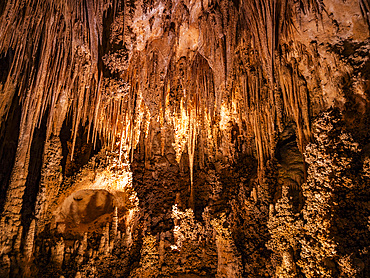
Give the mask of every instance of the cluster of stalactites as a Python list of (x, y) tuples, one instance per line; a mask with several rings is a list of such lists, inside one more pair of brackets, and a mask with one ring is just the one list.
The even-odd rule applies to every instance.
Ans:
[[(105, 65), (115, 77), (104, 77), (99, 65), (99, 47), (102, 43), (104, 18), (109, 7), (116, 9), (118, 1), (80, 1), (57, 3), (50, 1), (39, 2), (7, 1), (0, 22), (0, 52), (5, 53), (10, 49), (15, 49), (14, 60), (4, 90), (6, 96), (0, 104), (0, 117), (5, 115), (14, 94), (19, 92), (22, 100), (22, 128), (28, 126), (31, 133), (40, 123), (45, 114), (48, 118), (48, 134), (58, 134), (66, 116), (71, 110), (73, 143), (80, 125), (89, 125), (89, 138), (96, 142), (97, 136), (113, 149), (118, 143), (123, 152), (133, 153), (143, 130), (147, 139), (153, 121), (160, 123), (163, 139), (168, 126), (174, 134), (173, 146), (179, 161), (183, 152), (188, 152), (190, 165), (192, 169), (196, 149), (200, 150), (200, 163), (204, 164), (204, 156), (216, 156), (220, 151), (223, 155), (232, 156), (229, 146), (221, 146), (223, 139), (232, 145), (231, 131), (233, 125), (238, 127), (238, 136), (254, 137), (254, 145), (261, 167), (274, 150), (276, 134), (282, 128), (285, 114), (296, 122), (301, 149), (309, 136), (308, 98), (304, 80), (295, 66), (283, 59), (276, 59), (281, 37), (288, 38), (292, 31), (295, 4), (290, 1), (244, 1), (238, 10), (233, 2), (222, 1), (218, 4), (201, 5), (201, 13), (194, 3), (152, 6), (138, 13), (142, 7), (136, 6), (132, 12), (124, 7), (115, 13), (111, 29), (110, 44), (122, 45), (120, 50), (104, 49), (110, 53), (102, 57)], [(134, 47), (127, 30), (135, 30), (138, 20), (134, 20), (135, 14), (139, 14), (142, 21), (150, 15), (166, 18), (164, 12), (172, 7), (173, 25), (166, 21), (161, 25), (154, 19), (153, 31), (158, 26), (164, 26), (160, 37), (146, 35), (145, 47)], [(310, 7), (319, 13), (320, 7), (317, 1), (304, 1), (303, 13)], [(191, 44), (192, 49), (185, 51), (183, 45)], [(18, 90), (11, 89), (17, 83)]]
[(100, 75), (98, 68), (98, 49), (102, 42), (103, 22), (103, 14), (111, 5), (113, 1), (107, 0), (79, 1), (6, 1), (0, 20), (0, 54), (13, 56), (11, 67), (6, 81), (2, 89), (4, 95), (0, 104), (0, 116), (5, 119), (10, 105), (15, 93), (19, 95), (22, 103), (22, 117), (21, 128), (30, 127), (30, 144), (34, 129), (39, 126), (43, 117), (47, 117), (48, 121), (47, 127), (49, 136), (51, 133), (58, 134), (68, 111), (73, 111), (73, 133), (75, 138), (79, 124), (91, 123), (94, 116), (94, 107), (98, 106)]
[[(112, 40), (126, 44), (124, 49), (106, 55), (104, 60), (111, 71), (119, 74), (128, 87), (125, 94), (119, 98), (107, 98), (107, 104), (102, 106), (96, 127), (111, 144), (119, 139), (128, 151), (137, 146), (140, 130), (145, 130), (146, 137), (152, 126), (151, 121), (159, 122), (163, 134), (166, 126), (170, 126), (174, 135), (173, 145), (179, 162), (183, 152), (188, 152), (190, 164), (192, 164), (195, 148), (201, 152), (209, 152), (214, 156), (220, 149), (220, 140), (231, 136), (220, 134), (231, 132), (230, 126), (236, 125), (243, 136), (253, 135), (254, 139), (254, 147), (262, 168), (267, 158), (273, 155), (277, 133), (283, 130), (285, 121), (295, 121), (297, 128), (297, 135), (301, 151), (310, 136), (308, 94), (305, 82), (289, 52), (299, 51), (299, 45), (294, 45), (281, 54), (281, 38), (287, 40), (293, 31), (295, 5), (288, 1), (265, 1), (263, 5), (257, 1), (249, 1), (242, 4), (242, 9), (238, 12), (233, 4), (224, 2), (218, 6), (203, 7), (204, 13), (199, 16), (198, 30), (194, 33), (191, 20), (187, 17), (177, 18), (172, 27), (161, 31), (153, 29), (158, 25), (154, 15), (164, 16), (165, 10), (161, 5), (141, 12), (135, 11), (141, 17), (127, 22), (129, 29), (142, 28), (135, 25), (152, 15), (153, 33), (162, 33), (161, 37), (154, 37), (152, 41), (147, 29), (140, 29), (146, 47), (133, 47), (127, 57), (127, 63), (123, 63), (121, 57), (128, 47), (128, 39), (122, 38), (123, 29)], [(198, 36), (201, 44), (187, 52), (181, 51), (181, 45), (185, 43), (181, 36), (187, 36), (191, 32)], [(302, 4), (302, 12), (306, 12), (310, 8), (320, 13), (320, 3), (313, 1)], [(239, 29), (241, 36), (237, 41), (234, 36)], [(172, 13), (178, 12), (178, 5), (174, 5)], [(182, 13), (192, 12), (192, 5)], [(109, 95), (116, 95), (109, 86), (105, 89), (112, 91)], [(178, 57), (179, 51), (186, 56)], [(211, 19), (205, 23), (203, 17)], [(207, 45), (202, 41), (207, 39)], [(121, 16), (116, 19), (122, 21)]]

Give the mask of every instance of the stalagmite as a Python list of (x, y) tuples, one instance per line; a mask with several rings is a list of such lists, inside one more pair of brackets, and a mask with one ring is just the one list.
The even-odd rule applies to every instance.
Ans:
[(112, 222), (112, 227), (114, 238), (117, 238), (118, 232), (118, 220), (119, 222), (118, 215), (118, 209), (117, 205), (114, 209), (114, 212)]
[(254, 186), (251, 192), (251, 197), (253, 198), (254, 202), (257, 202), (258, 198), (257, 200), (257, 191), (255, 187)]
[(61, 268), (63, 263), (65, 251), (65, 243), (62, 237), (57, 241), (55, 246), (52, 246), (51, 253), (51, 259), (57, 268)]
[(105, 255), (106, 257), (110, 251), (110, 246), (109, 229), (109, 223), (108, 221), (103, 231), (103, 233), (101, 237), (99, 248), (99, 253)]
[(126, 246), (131, 246), (133, 242), (132, 237), (132, 228), (133, 224), (132, 222), (134, 219), (135, 211), (136, 210), (132, 209), (128, 211), (127, 217), (125, 223), (126, 229), (125, 234), (126, 242), (125, 240)]
[(44, 152), (45, 154), (43, 158), (43, 167), (41, 170), (41, 177), (40, 184), (35, 207), (35, 216), (38, 221), (36, 229), (38, 233), (43, 230), (45, 218), (49, 218), (46, 215), (51, 204), (51, 200), (47, 197), (56, 195), (59, 190), (61, 184), (63, 179), (63, 176), (60, 170), (60, 164), (63, 158), (62, 153), (62, 144), (59, 137), (54, 136), (45, 143)]
[(269, 207), (269, 218), (271, 218), (273, 216), (275, 208), (274, 209), (274, 204), (270, 204)]
[(2, 257), (2, 259), (0, 271), (0, 276), (3, 277), (9, 277), (9, 276), (11, 269), (11, 260), (8, 255), (6, 255)]
[(215, 219), (211, 221), (213, 227), (216, 233), (216, 242), (218, 259), (217, 272), (216, 277), (233, 277), (237, 278), (242, 277), (241, 268), (241, 259), (237, 251), (234, 243), (231, 237), (230, 231), (228, 229), (225, 225), (225, 219), (223, 215), (220, 219)]
[[(75, 250), (77, 250), (77, 254), (76, 261), (78, 265), (81, 265), (83, 263), (85, 254), (87, 249), (87, 240), (88, 242), (87, 232), (85, 232), (84, 235), (83, 240), (80, 242), (78, 248), (75, 242)], [(73, 254), (73, 251), (72, 252)]]
[(30, 153), (29, 152), (30, 145), (29, 138), (29, 134), (31, 131), (31, 125), (29, 122), (21, 123), (23, 134), (20, 135), (22, 139), (18, 144), (16, 158), (10, 180), (9, 186), (5, 200), (4, 210), (2, 216), (3, 219), (8, 218), (12, 220), (3, 222), (5, 224), (0, 231), (0, 253), (11, 248), (13, 243), (12, 240), (16, 235), (22, 222), (20, 220), (21, 216), (22, 200), (24, 194), (28, 170)]
[(164, 235), (163, 231), (160, 235), (160, 239), (158, 251), (159, 255), (159, 263), (161, 266), (164, 261), (165, 250), (164, 249), (165, 246), (164, 241)]
[(283, 253), (283, 260), (282, 267), (287, 271), (291, 272), (296, 273), (296, 267), (294, 262), (293, 257), (290, 251), (287, 251)]

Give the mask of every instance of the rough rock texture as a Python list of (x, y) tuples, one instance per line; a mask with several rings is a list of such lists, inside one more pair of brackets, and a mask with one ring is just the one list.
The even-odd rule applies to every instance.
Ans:
[(368, 0), (162, 0), (158, 1), (136, 0), (69, 0), (65, 1), (3, 0), (0, 7), (0, 277), (366, 277), (370, 276), (370, 102), (370, 4)]

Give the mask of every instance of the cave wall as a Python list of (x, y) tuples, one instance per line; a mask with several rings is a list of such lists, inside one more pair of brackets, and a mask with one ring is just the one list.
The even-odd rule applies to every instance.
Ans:
[[(4, 277), (61, 275), (75, 277), (114, 275), (120, 277), (338, 277), (365, 277), (370, 273), (368, 252), (369, 180), (369, 50), (370, 4), (365, 0), (331, 0), (165, 1), (72, 0), (64, 1), (6, 1), (0, 5), (0, 166), (0, 224), (0, 263)], [(351, 242), (345, 233), (355, 234)]]

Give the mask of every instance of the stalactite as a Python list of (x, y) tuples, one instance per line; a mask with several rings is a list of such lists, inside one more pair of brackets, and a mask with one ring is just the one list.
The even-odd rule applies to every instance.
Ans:
[[(20, 84), (20, 92), (25, 112), (22, 117), (30, 117), (31, 131), (29, 140), (32, 141), (32, 130), (38, 126), (45, 111), (50, 107), (48, 123), (62, 122), (65, 114), (54, 113), (57, 102), (62, 99), (73, 99), (72, 105), (74, 112), (74, 141), (79, 124), (84, 123), (91, 111), (87, 111), (89, 100), (96, 101), (91, 95), (95, 94), (95, 85), (98, 81), (97, 64), (97, 48), (102, 31), (102, 11), (110, 5), (112, 1), (74, 2), (53, 3), (46, 1), (42, 3), (34, 1), (27, 5), (22, 1), (8, 1), (0, 21), (2, 25), (0, 35), (3, 39), (0, 45), (0, 51), (4, 52), (11, 48), (15, 49), (17, 54), (11, 70), (15, 74), (10, 74), (4, 88), (8, 88), (15, 82)], [(17, 15), (22, 12), (22, 8), (27, 16), (25, 20), (17, 20)], [(23, 30), (30, 30), (29, 36), (24, 36)], [(48, 134), (54, 130), (48, 127)], [(50, 11), (58, 11), (55, 15)], [(43, 55), (40, 61), (38, 55)]]
[(33, 255), (34, 244), (35, 232), (36, 226), (36, 222), (34, 218), (31, 222), (27, 235), (25, 239), (24, 248), (24, 257), (25, 257), (27, 261), (29, 261)]
[(193, 182), (194, 174), (194, 159), (197, 131), (196, 112), (192, 109), (190, 107), (189, 117), (189, 121), (190, 121), (189, 125), (188, 138), (187, 142), (188, 146), (189, 166), (190, 172), (190, 193), (189, 206), (194, 209), (194, 180)]
[(23, 227), (21, 224), (18, 229), (17, 236), (14, 243), (14, 247), (13, 247), (15, 251), (19, 252), (21, 247), (22, 241), (23, 231)]
[(287, 62), (288, 57), (281, 57), (281, 61), (278, 70), (278, 74), (280, 81), (279, 83), (281, 88), (285, 110), (286, 115), (292, 117), (297, 127), (297, 132), (300, 150), (303, 152), (303, 148), (310, 138), (310, 129), (307, 92), (307, 87), (303, 78), (300, 74), (298, 68), (297, 61), (293, 58), (291, 59), (292, 65)]
[(359, 1), (361, 9), (361, 11), (363, 15), (366, 20), (369, 27), (370, 29), (370, 5), (369, 1), (364, 0), (360, 0), (362, 1)]
[(174, 149), (176, 153), (176, 159), (179, 164), (180, 162), (181, 156), (183, 151), (185, 148), (187, 141), (188, 134), (189, 130), (188, 125), (189, 127), (189, 117), (186, 110), (183, 106), (183, 102), (181, 101), (180, 100), (180, 105), (179, 114), (177, 115), (173, 118), (174, 134), (174, 139), (175, 141), (173, 145)]

